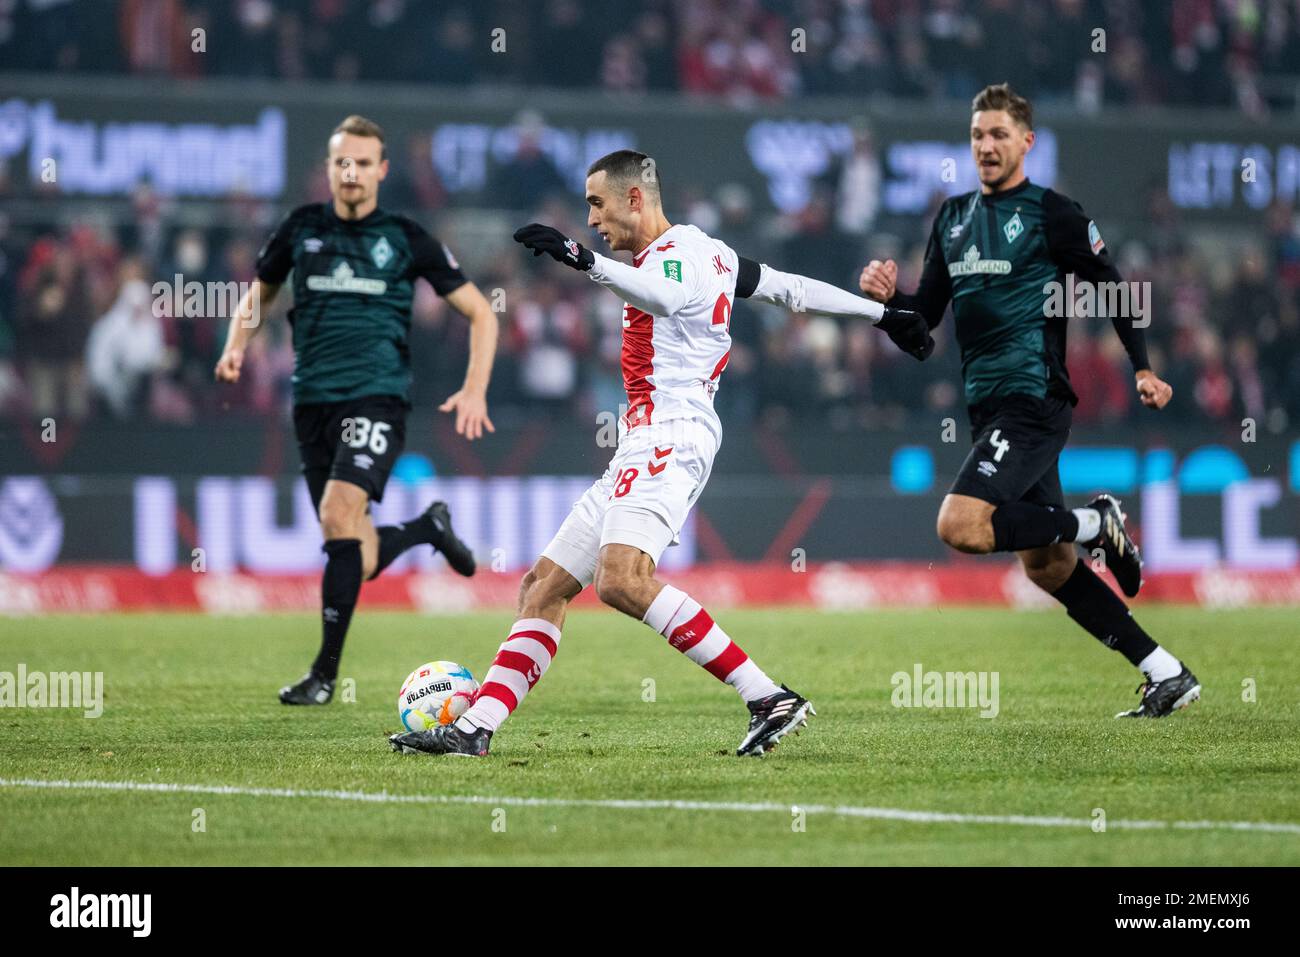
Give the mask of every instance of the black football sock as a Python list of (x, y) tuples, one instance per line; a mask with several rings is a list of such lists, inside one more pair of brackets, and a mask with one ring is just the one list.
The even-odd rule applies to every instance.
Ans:
[(326, 680), (335, 681), (346, 635), (362, 584), (362, 562), (361, 543), (359, 539), (333, 539), (325, 542), (323, 546), (327, 559), (322, 578), (322, 643), (320, 651), (311, 670)]
[(991, 515), (994, 534), (994, 551), (1015, 551), (1040, 547), (1057, 543), (1074, 541), (1078, 533), (1079, 521), (1069, 509), (1059, 509), (1022, 502), (1001, 504)]
[(376, 577), (403, 552), (419, 544), (431, 544), (437, 532), (431, 516), (425, 514), (408, 522), (393, 526), (383, 526), (376, 529), (379, 541), (377, 563), (371, 579)]
[(1092, 570), (1086, 561), (1077, 560), (1072, 574), (1052, 595), (1066, 607), (1069, 616), (1106, 646), (1120, 652), (1136, 667), (1159, 646), (1135, 621), (1129, 608)]

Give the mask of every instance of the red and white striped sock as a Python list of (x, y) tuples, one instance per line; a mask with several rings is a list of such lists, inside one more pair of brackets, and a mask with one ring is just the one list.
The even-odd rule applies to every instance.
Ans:
[(643, 621), (668, 639), (670, 645), (704, 668), (720, 680), (734, 687), (746, 702), (757, 700), (781, 690), (724, 631), (699, 604), (683, 592), (670, 585), (665, 585), (646, 612)]
[(492, 665), (485, 676), (475, 702), (456, 722), (457, 728), (469, 732), (481, 727), (495, 732), (508, 716), (517, 708), (531, 688), (539, 681), (557, 652), (561, 636), (560, 628), (543, 619), (529, 618), (515, 622), (506, 641), (501, 645)]

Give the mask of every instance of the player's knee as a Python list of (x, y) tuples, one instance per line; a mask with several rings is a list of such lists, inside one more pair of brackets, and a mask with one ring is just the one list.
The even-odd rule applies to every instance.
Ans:
[(986, 520), (978, 520), (953, 510), (941, 509), (937, 522), (936, 530), (939, 538), (946, 544), (954, 549), (965, 553), (982, 554), (992, 551), (993, 543), (992, 525)]
[(612, 569), (602, 564), (597, 567), (593, 584), (598, 597), (604, 604), (620, 610), (628, 604), (628, 600), (632, 592), (631, 583), (631, 577), (622, 569)]
[(350, 510), (342, 503), (335, 501), (324, 501), (321, 506), (319, 516), (323, 535), (326, 540), (349, 537), (354, 534), (354, 519)]

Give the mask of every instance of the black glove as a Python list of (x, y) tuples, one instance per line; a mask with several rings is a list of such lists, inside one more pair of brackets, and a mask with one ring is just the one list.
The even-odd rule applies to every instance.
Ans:
[(533, 223), (516, 230), (513, 236), (514, 240), (533, 250), (535, 256), (547, 253), (558, 262), (582, 271), (588, 271), (594, 264), (594, 254), (578, 243), (552, 227), (537, 223)]
[(911, 310), (894, 308), (886, 306), (882, 317), (872, 324), (884, 331), (901, 350), (911, 355), (920, 361), (924, 361), (934, 351), (935, 343), (925, 319), (920, 313)]

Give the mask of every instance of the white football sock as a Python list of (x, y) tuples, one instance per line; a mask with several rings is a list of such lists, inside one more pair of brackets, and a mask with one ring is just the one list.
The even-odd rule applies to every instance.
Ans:
[(485, 676), (475, 702), (455, 723), (456, 727), (468, 734), (482, 727), (495, 732), (504, 721), (522, 702), (527, 693), (545, 673), (558, 649), (561, 637), (561, 630), (548, 620), (533, 618), (516, 621)]
[(1072, 510), (1079, 523), (1079, 529), (1074, 540), (1078, 542), (1086, 542), (1096, 538), (1100, 533), (1101, 516), (1098, 510), (1090, 508), (1076, 508)]
[(1182, 670), (1182, 663), (1166, 650), (1158, 645), (1155, 650), (1145, 657), (1138, 665), (1139, 669), (1150, 677), (1152, 681), (1158, 682), (1177, 676)]
[(746, 702), (768, 696), (781, 690), (729, 637), (702, 607), (682, 591), (670, 585), (665, 585), (646, 612), (643, 621), (669, 640), (670, 645), (725, 683), (733, 686)]

